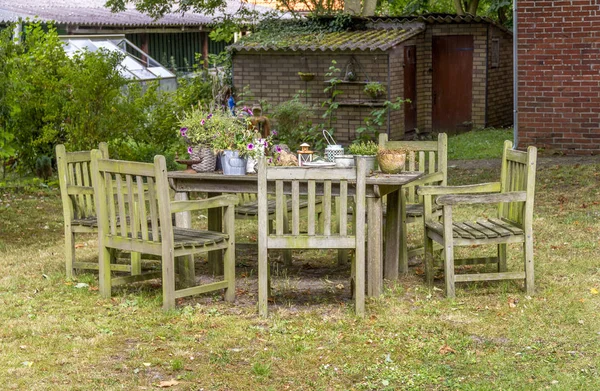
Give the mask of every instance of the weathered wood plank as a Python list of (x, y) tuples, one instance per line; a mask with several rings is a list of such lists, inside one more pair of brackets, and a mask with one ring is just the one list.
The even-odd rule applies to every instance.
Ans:
[(501, 187), (500, 182), (493, 182), (491, 183), (477, 184), (473, 185), (453, 186), (419, 186), (417, 190), (418, 194), (421, 195), (429, 194), (434, 195), (454, 195), (458, 194), (481, 193), (496, 193), (500, 191)]
[(315, 180), (308, 180), (308, 196), (307, 225), (308, 223), (307, 232), (309, 236), (315, 235), (315, 225), (316, 203), (316, 199), (315, 190), (316, 184)]
[(518, 192), (498, 193), (480, 195), (482, 194), (473, 195), (469, 194), (451, 195), (445, 195), (439, 196), (436, 200), (436, 204), (441, 205), (477, 204), (483, 204), (504, 202), (508, 202), (513, 204), (517, 202), (524, 202), (527, 198), (527, 194), (523, 190)]
[(323, 234), (327, 236), (327, 235), (331, 235), (332, 202), (331, 185), (331, 181), (328, 180), (324, 182), (324, 193), (322, 200), (322, 204), (323, 208), (322, 212), (323, 220)]
[(496, 225), (509, 231), (514, 235), (523, 235), (523, 230), (520, 228), (516, 226), (502, 220), (495, 218), (490, 218), (489, 221)]
[(456, 282), (462, 282), (485, 281), (499, 280), (520, 279), (525, 279), (525, 272), (505, 272), (503, 273), (491, 273), (469, 274), (460, 274), (455, 276)]
[(465, 221), (464, 224), (480, 232), (486, 236), (484, 237), (490, 238), (494, 238), (500, 236), (500, 235), (495, 232), (496, 231), (491, 230), (484, 226), (480, 225), (475, 222), (467, 221)]
[(280, 236), (283, 235), (284, 231), (283, 225), (284, 221), (283, 217), (284, 211), (287, 213), (287, 209), (284, 209), (286, 204), (286, 197), (283, 193), (283, 180), (276, 180), (276, 221), (275, 219), (276, 226), (276, 235)]
[(339, 237), (334, 237), (331, 235), (319, 235), (309, 236), (286, 234), (288, 235), (276, 236), (269, 236), (268, 241), (268, 248), (273, 249), (314, 249), (318, 248), (341, 249), (350, 249), (355, 247), (355, 239), (353, 236)]
[(300, 206), (299, 197), (300, 199), (299, 192), (299, 182), (295, 180), (292, 183), (292, 196), (291, 194), (292, 202), (292, 213), (291, 211), (292, 219), (292, 235), (299, 235), (300, 229), (299, 230), (300, 222)]
[[(470, 236), (475, 238), (477, 239), (481, 239), (486, 238), (486, 235), (477, 230), (470, 227), (462, 222), (454, 222), (453, 225), (458, 228), (469, 233)], [(448, 208), (448, 206), (447, 205), (444, 209)], [(443, 225), (446, 225), (445, 221)]]
[(502, 227), (495, 224), (488, 220), (478, 220), (477, 223), (495, 232), (499, 235), (504, 237), (512, 235), (511, 234), (511, 232)]

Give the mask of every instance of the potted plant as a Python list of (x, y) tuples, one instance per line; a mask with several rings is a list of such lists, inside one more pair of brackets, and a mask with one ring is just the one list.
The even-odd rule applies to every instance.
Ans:
[(308, 72), (298, 72), (298, 74), (300, 77), (302, 81), (307, 81), (305, 82), (311, 81), (314, 79), (315, 75), (314, 73)]
[[(246, 166), (245, 156), (249, 145), (256, 136), (255, 132), (249, 127), (246, 119), (232, 116), (229, 112), (220, 109), (209, 111), (198, 108), (187, 113), (181, 124), (185, 130), (180, 131), (182, 135), (192, 146), (187, 149), (193, 159), (196, 147), (203, 151), (207, 149), (213, 153), (221, 153), (221, 161), (224, 174), (229, 175), (244, 175)], [(214, 170), (214, 164), (211, 169)]]
[(403, 149), (388, 149), (380, 147), (377, 152), (377, 160), (380, 170), (385, 173), (392, 174), (396, 174), (402, 171), (404, 167), (406, 159), (407, 151)]
[(386, 88), (379, 82), (367, 82), (367, 83), (364, 88), (364, 92), (370, 97), (375, 100), (380, 98), (385, 95), (386, 91)]
[(348, 149), (351, 154), (357, 156), (365, 157), (367, 160), (367, 171), (374, 171), (375, 167), (376, 155), (378, 150), (378, 146), (375, 142), (371, 141), (360, 141), (354, 143), (350, 145)]
[(196, 163), (190, 166), (197, 172), (207, 172), (215, 170), (216, 160), (216, 156), (211, 144), (215, 129), (206, 125), (206, 121), (212, 117), (213, 113), (208, 113), (201, 109), (194, 107), (190, 111), (186, 112), (183, 119), (180, 123), (180, 135), (188, 146), (187, 150), (191, 161)]

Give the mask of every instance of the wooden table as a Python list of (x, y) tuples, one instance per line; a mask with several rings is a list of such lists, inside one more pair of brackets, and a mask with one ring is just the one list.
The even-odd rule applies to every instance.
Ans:
[[(418, 172), (406, 172), (392, 175), (376, 172), (372, 175), (367, 177), (367, 224), (368, 228), (367, 241), (367, 295), (372, 296), (377, 296), (381, 294), (383, 289), (383, 278), (390, 279), (397, 279), (399, 270), (406, 274), (409, 265), (399, 265), (400, 251), (406, 253), (407, 249), (406, 240), (406, 232), (401, 232), (401, 220), (404, 208), (404, 197), (399, 196), (401, 187), (421, 177), (424, 173)], [(187, 199), (187, 192), (205, 192), (214, 195), (225, 193), (258, 193), (257, 175), (233, 176), (226, 176), (218, 172), (200, 173), (187, 173), (182, 171), (168, 172), (171, 187), (176, 191), (176, 199), (182, 200)], [(218, 210), (211, 210), (208, 216), (209, 230), (220, 230), (220, 215)], [(179, 214), (176, 218), (176, 226), (189, 227), (191, 223), (189, 215)], [(383, 207), (382, 196), (387, 196), (385, 239), (383, 241), (383, 220), (382, 215)], [(214, 260), (219, 254), (209, 255), (209, 261)], [(385, 260), (383, 263), (383, 246), (385, 242)], [(193, 263), (186, 267), (193, 270)], [(408, 259), (405, 255), (402, 259)]]

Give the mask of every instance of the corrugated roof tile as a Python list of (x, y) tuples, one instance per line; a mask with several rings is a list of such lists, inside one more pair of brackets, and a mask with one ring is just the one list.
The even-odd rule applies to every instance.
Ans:
[(380, 29), (324, 33), (318, 34), (301, 34), (293, 36), (282, 37), (278, 40), (273, 40), (269, 43), (254, 41), (251, 35), (249, 37), (229, 46), (229, 50), (238, 51), (244, 50), (248, 51), (253, 50), (281, 50), (304, 51), (308, 50), (315, 51), (352, 50), (372, 51), (375, 50), (387, 50), (423, 31), (423, 27), (412, 27), (405, 29), (394, 29), (390, 30)]

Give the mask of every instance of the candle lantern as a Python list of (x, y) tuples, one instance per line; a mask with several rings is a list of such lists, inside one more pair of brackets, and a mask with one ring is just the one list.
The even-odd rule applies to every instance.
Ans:
[(308, 162), (312, 162), (312, 160), (314, 152), (310, 150), (309, 149), (310, 145), (306, 143), (304, 143), (300, 145), (301, 150), (297, 151), (298, 155), (298, 165), (301, 166)]

